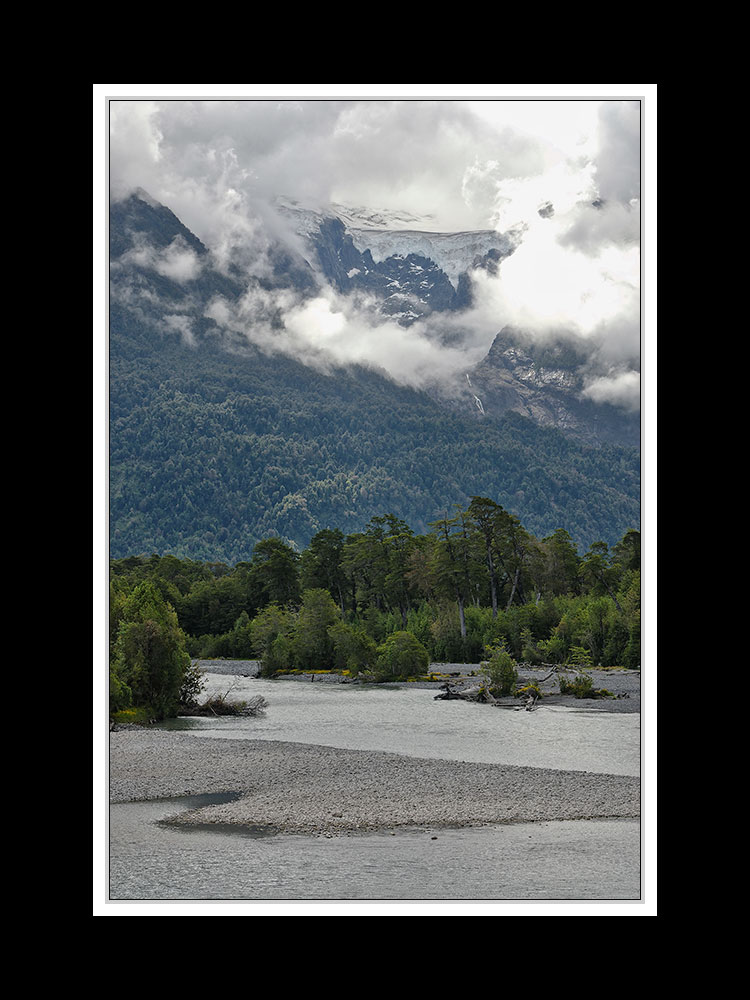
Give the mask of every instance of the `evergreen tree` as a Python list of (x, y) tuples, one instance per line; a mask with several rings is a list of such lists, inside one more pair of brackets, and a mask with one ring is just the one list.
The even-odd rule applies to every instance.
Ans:
[(274, 603), (282, 606), (298, 602), (300, 595), (299, 568), (300, 556), (292, 547), (277, 537), (271, 537), (258, 542), (254, 549), (248, 573), (250, 587), (256, 607), (262, 608), (269, 604)]

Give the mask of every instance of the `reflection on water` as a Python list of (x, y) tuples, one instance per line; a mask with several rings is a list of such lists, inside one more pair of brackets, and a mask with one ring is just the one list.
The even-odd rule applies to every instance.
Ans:
[(541, 706), (533, 712), (498, 709), (463, 701), (434, 701), (435, 690), (408, 687), (392, 688), (239, 678), (208, 674), (206, 696), (232, 688), (230, 699), (243, 700), (260, 693), (269, 704), (264, 715), (256, 718), (180, 719), (164, 727), (190, 729), (198, 736), (291, 741), (344, 748), (400, 753), (412, 756), (629, 775), (640, 774), (640, 714), (613, 714), (600, 711), (582, 711), (560, 706)]

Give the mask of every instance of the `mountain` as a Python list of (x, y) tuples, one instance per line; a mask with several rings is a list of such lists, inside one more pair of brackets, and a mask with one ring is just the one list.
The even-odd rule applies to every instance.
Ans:
[(521, 330), (506, 326), (496, 336), (485, 358), (465, 373), (465, 383), (460, 383), (461, 390), (449, 402), (463, 410), (474, 407), (483, 420), (496, 420), (511, 412), (526, 416), (540, 426), (557, 428), (568, 435), (592, 445), (608, 443), (639, 449), (641, 436), (640, 414), (625, 411), (610, 404), (593, 402), (583, 394), (587, 355), (566, 339), (539, 344)]
[[(361, 213), (344, 216), (287, 208), (288, 240), (280, 229), (222, 261), (166, 207), (140, 192), (110, 206), (109, 398), (110, 402), (110, 541), (112, 557), (155, 552), (231, 564), (249, 557), (257, 540), (275, 533), (302, 548), (323, 527), (360, 531), (374, 515), (392, 512), (418, 531), (474, 494), (493, 497), (540, 537), (565, 527), (582, 550), (600, 539), (612, 544), (639, 523), (639, 457), (637, 449), (562, 431), (554, 422), (564, 413), (553, 401), (575, 396), (576, 358), (528, 358), (501, 334), (485, 359), (444, 392), (403, 386), (373, 367), (295, 356), (285, 326), (284, 302), (313, 302), (326, 286), (345, 296), (361, 296), (408, 332), (417, 317), (459, 316), (471, 286), (457, 267), (494, 267), (513, 251), (513, 238), (434, 233), (396, 228), (406, 220), (379, 217), (381, 244), (365, 247)], [(408, 250), (407, 232), (423, 232), (454, 255), (439, 261)], [(571, 371), (569, 385), (549, 373)], [(463, 265), (455, 249), (464, 245)]]
[[(307, 209), (287, 199), (278, 201), (278, 208), (301, 238), (318, 279), (344, 294), (368, 293), (378, 302), (379, 312), (406, 327), (444, 312), (459, 315), (473, 304), (469, 273), (482, 268), (495, 276), (523, 239), (523, 230), (444, 233), (414, 227), (428, 225), (430, 219), (334, 206), (327, 211)], [(524, 415), (540, 425), (554, 427), (594, 445), (604, 442), (640, 447), (640, 416), (609, 404), (594, 402), (584, 396), (584, 379), (589, 359), (584, 347), (562, 336), (540, 344), (522, 330), (506, 327), (500, 330), (483, 360), (448, 383), (444, 379), (432, 394), (439, 402), (492, 422), (510, 411)]]
[(436, 312), (458, 311), (472, 304), (467, 272), (473, 267), (495, 268), (498, 262), (514, 251), (520, 237), (518, 233), (500, 234), (493, 231), (458, 233), (444, 233), (397, 228), (405, 222), (419, 222), (417, 218), (348, 210), (338, 206), (327, 211), (305, 208), (287, 199), (277, 201), (277, 208), (302, 240), (321, 279), (343, 294), (369, 294), (378, 301), (380, 312), (407, 326)]

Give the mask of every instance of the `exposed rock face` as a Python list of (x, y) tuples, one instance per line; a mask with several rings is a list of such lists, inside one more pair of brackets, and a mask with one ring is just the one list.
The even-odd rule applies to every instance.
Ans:
[[(502, 234), (491, 231), (444, 233), (393, 227), (419, 221), (381, 215), (365, 218), (281, 204), (276, 207), (287, 231), (284, 236), (267, 234), (256, 244), (241, 248), (220, 268), (205, 245), (167, 208), (153, 201), (144, 191), (111, 206), (111, 280), (113, 309), (137, 306), (155, 329), (179, 331), (191, 343), (212, 334), (209, 305), (217, 300), (237, 304), (252, 287), (266, 291), (291, 290), (304, 297), (317, 295), (327, 285), (343, 295), (359, 296), (369, 307), (405, 327), (436, 314), (459, 314), (472, 305), (472, 272), (481, 269), (495, 276), (523, 238), (520, 230)], [(551, 426), (591, 443), (610, 443), (639, 447), (640, 417), (604, 403), (595, 403), (584, 395), (589, 361), (585, 346), (563, 338), (542, 344), (507, 326), (498, 333), (486, 357), (450, 386), (435, 387), (437, 401), (480, 419), (496, 420), (512, 410), (543, 426)], [(459, 323), (443, 329), (436, 323), (430, 337), (461, 339)], [(272, 299), (263, 318), (274, 324)]]
[(640, 443), (640, 415), (626, 413), (613, 407), (592, 402), (583, 395), (587, 358), (583, 350), (563, 339), (545, 344), (536, 344), (521, 331), (505, 327), (496, 337), (486, 357), (466, 375), (465, 381), (460, 384), (457, 405), (474, 410), (478, 419), (496, 419), (509, 410), (523, 415), (544, 426), (553, 426), (592, 443), (615, 443), (638, 447)]
[[(406, 327), (435, 313), (459, 312), (472, 306), (471, 272), (480, 269), (497, 276), (504, 260), (517, 248), (524, 234), (519, 230), (501, 234), (492, 231), (441, 233), (411, 228), (399, 229), (385, 217), (379, 218), (377, 227), (357, 226), (358, 219), (343, 212), (336, 216), (287, 205), (283, 210), (309, 250), (310, 268), (342, 294), (359, 294), (376, 304), (378, 311)], [(612, 443), (636, 447), (640, 445), (640, 416), (588, 399), (584, 393), (589, 362), (587, 347), (562, 336), (557, 340), (538, 344), (521, 331), (505, 327), (497, 335), (486, 357), (449, 391), (444, 385), (435, 388), (435, 398), (462, 411), (470, 410), (478, 419), (498, 419), (508, 411), (516, 412), (543, 426), (552, 426), (593, 444)]]
[(518, 234), (501, 234), (491, 231), (460, 233), (438, 233), (387, 228), (351, 228), (339, 217), (282, 203), (278, 208), (289, 220), (310, 251), (310, 266), (339, 292), (365, 294), (377, 302), (380, 312), (407, 326), (433, 312), (456, 311), (471, 305), (471, 290), (468, 274), (470, 269), (480, 267), (495, 272), (499, 262), (513, 252), (518, 242)]

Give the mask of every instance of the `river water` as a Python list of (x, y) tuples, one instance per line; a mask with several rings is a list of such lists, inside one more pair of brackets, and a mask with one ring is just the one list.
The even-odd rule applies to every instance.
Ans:
[[(638, 820), (571, 821), (505, 825), (484, 828), (338, 836), (257, 836), (160, 825), (159, 821), (205, 800), (193, 799), (113, 804), (109, 814), (109, 899), (127, 901), (463, 901), (638, 901), (641, 897), (641, 832)], [(262, 694), (269, 704), (264, 715), (256, 718), (183, 719), (164, 727), (188, 729), (197, 737), (287, 741), (444, 759), (636, 775), (640, 774), (640, 715), (551, 706), (530, 712), (496, 709), (461, 701), (434, 701), (434, 690), (405, 687), (380, 688), (207, 675), (207, 693), (231, 689), (232, 699)]]

